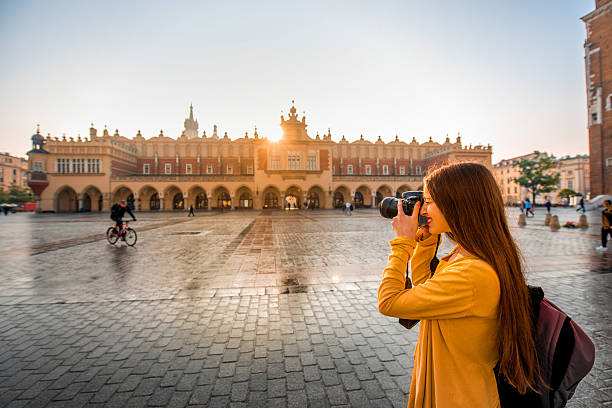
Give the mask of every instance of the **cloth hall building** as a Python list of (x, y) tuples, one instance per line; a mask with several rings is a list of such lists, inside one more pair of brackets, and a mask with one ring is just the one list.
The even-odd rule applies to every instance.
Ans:
[(438, 161), (479, 161), (491, 167), (491, 145), (462, 147), (460, 135), (454, 143), (447, 138), (443, 144), (432, 141), (419, 143), (413, 138), (409, 144), (399, 139), (386, 143), (379, 138), (373, 142), (363, 138), (349, 143), (343, 135), (340, 141), (333, 141), (331, 132), (313, 137), (308, 134), (305, 115), (300, 120), (293, 105), (287, 117), (281, 116), (282, 139), (275, 142), (259, 135), (256, 128), (253, 134), (232, 140), (225, 134), (220, 136), (215, 125), (211, 135), (198, 134), (199, 123), (194, 119), (192, 106), (181, 136), (175, 139), (162, 134), (147, 139), (139, 132), (132, 138), (123, 137), (117, 130), (112, 136), (105, 128), (100, 136), (92, 124), (87, 139), (42, 136), (39, 129), (32, 137), (33, 147), (29, 153), (28, 184), (35, 193), (38, 210), (46, 212), (108, 211), (114, 202), (125, 200), (138, 211), (163, 211), (186, 210), (193, 206), (197, 210), (228, 209), (277, 209), (300, 208), (306, 204), (315, 208), (337, 208), (349, 201), (359, 208), (377, 205), (383, 197), (422, 188), (422, 180), (427, 168)]

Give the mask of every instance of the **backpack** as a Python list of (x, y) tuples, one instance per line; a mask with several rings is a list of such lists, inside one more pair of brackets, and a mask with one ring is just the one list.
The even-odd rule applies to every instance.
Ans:
[(501, 407), (512, 407), (519, 406), (523, 408), (538, 407), (553, 408), (564, 407), (569, 399), (573, 396), (578, 384), (589, 372), (594, 364), (595, 356), (595, 349), (591, 340), (578, 325), (559, 308), (543, 296), (543, 290), (539, 287), (529, 287), (529, 293), (530, 301), (533, 312), (532, 317), (535, 330), (536, 349), (540, 366), (540, 373), (545, 384), (541, 384), (538, 388), (539, 393), (530, 391), (522, 395), (499, 375), (499, 363), (495, 368)]
[(110, 218), (114, 221), (117, 221), (123, 216), (119, 214), (122, 212), (122, 208), (120, 204), (116, 203), (111, 208)]

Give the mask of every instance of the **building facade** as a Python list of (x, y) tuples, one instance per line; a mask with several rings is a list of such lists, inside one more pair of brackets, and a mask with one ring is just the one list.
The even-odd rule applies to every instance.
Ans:
[(117, 129), (112, 136), (105, 128), (100, 136), (92, 124), (88, 139), (42, 137), (39, 132), (32, 136), (33, 148), (29, 153), (29, 185), (34, 191), (39, 211), (103, 211), (119, 200), (125, 200), (138, 211), (158, 211), (187, 210), (192, 204), (196, 210), (232, 208), (236, 209), (301, 208), (305, 203), (317, 208), (336, 208), (351, 200), (357, 208), (377, 205), (383, 197), (421, 188), (423, 176), (427, 168), (436, 162), (464, 160), (478, 161), (491, 167), (491, 146), (462, 147), (460, 135), (452, 144), (447, 136), (443, 144), (432, 141), (420, 144), (414, 139), (408, 144), (397, 137), (393, 142), (385, 143), (379, 138), (375, 143), (362, 138), (349, 143), (343, 135), (339, 142), (333, 142), (331, 132), (313, 137), (308, 134), (305, 115), (300, 120), (293, 105), (288, 116), (279, 118), (283, 136), (277, 143), (259, 135), (256, 128), (250, 137), (247, 132), (242, 138), (231, 140), (226, 133), (220, 137), (215, 124), (211, 135), (198, 135), (198, 123), (194, 120), (192, 106), (181, 137), (174, 139), (163, 134), (145, 139), (139, 131), (132, 139), (120, 135)]
[(7, 193), (12, 185), (16, 185), (22, 188), (27, 187), (27, 178), (28, 162), (25, 158), (13, 156), (5, 152), (0, 154), (0, 188)]
[(584, 44), (585, 52), (585, 60), (588, 124), (590, 167), (590, 183), (592, 195), (612, 194), (612, 0), (595, 0), (595, 10), (581, 18), (586, 26), (587, 37)]
[[(562, 203), (562, 199), (557, 196), (562, 189), (570, 189), (585, 196), (590, 195), (590, 169), (589, 156), (585, 155), (578, 155), (576, 156), (566, 156), (556, 160), (557, 166), (554, 171), (560, 175), (559, 183), (554, 191), (547, 193), (543, 193), (536, 196), (536, 203), (544, 203), (548, 196), (552, 203)], [(513, 180), (520, 177), (519, 168), (515, 165), (521, 160), (531, 158), (534, 154), (529, 154), (503, 160), (493, 165), (493, 172), (502, 192), (503, 201), (508, 205), (514, 205), (526, 198), (532, 199), (532, 195), (528, 192), (527, 188), (521, 186)]]

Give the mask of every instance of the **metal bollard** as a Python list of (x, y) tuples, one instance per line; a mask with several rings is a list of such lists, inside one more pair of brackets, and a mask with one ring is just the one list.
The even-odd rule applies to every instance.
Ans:
[(559, 223), (558, 216), (556, 215), (552, 215), (550, 222), (550, 225), (551, 231), (556, 231), (560, 229), (560, 225)]
[(519, 216), (518, 221), (518, 225), (522, 227), (526, 225), (526, 219), (525, 214), (521, 213)]

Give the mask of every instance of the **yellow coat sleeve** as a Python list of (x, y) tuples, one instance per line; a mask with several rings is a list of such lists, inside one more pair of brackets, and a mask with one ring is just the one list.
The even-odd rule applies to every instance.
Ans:
[[(431, 276), (430, 263), (434, 256), (438, 235), (432, 235), (424, 240), (418, 242), (410, 263), (411, 269), (412, 284), (415, 286), (422, 283)], [(390, 242), (392, 243), (396, 240)]]
[(472, 310), (476, 289), (474, 283), (474, 272), (477, 276), (484, 275), (483, 285), (489, 286), (488, 281), (495, 278), (491, 274), (490, 267), (478, 265), (483, 261), (475, 260), (467, 260), (450, 264), (430, 278), (412, 288), (405, 289), (405, 278), (404, 274), (406, 263), (409, 258), (410, 249), (416, 247), (416, 243), (406, 238), (398, 238), (391, 241), (392, 253), (389, 257), (388, 266), (384, 269), (383, 278), (378, 293), (378, 306), (381, 313), (388, 316), (407, 319), (450, 319), (480, 314)]

